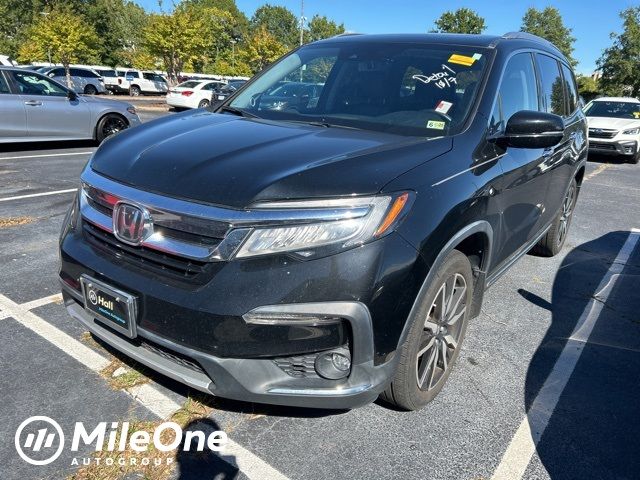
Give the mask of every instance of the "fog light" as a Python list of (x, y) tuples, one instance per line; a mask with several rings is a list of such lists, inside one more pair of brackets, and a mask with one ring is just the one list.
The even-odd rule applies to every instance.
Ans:
[(315, 369), (319, 376), (324, 378), (333, 380), (343, 378), (349, 375), (351, 364), (351, 360), (349, 351), (346, 347), (319, 354), (315, 362)]

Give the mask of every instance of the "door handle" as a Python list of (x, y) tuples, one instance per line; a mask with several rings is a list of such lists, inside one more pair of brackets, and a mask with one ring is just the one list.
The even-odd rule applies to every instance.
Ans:
[(25, 101), (24, 104), (28, 106), (41, 106), (42, 104), (42, 102), (33, 100), (28, 100), (30, 101)]

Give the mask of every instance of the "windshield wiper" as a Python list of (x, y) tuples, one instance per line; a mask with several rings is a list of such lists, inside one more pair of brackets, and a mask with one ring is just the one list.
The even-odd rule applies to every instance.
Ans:
[(224, 106), (219, 109), (219, 111), (231, 113), (235, 115), (241, 116), (247, 118), (260, 118), (256, 115), (241, 109), (234, 107), (228, 106)]

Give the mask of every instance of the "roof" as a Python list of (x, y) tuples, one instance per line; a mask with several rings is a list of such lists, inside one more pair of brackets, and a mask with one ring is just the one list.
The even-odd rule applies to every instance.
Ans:
[(386, 43), (418, 43), (440, 45), (452, 45), (467, 46), (479, 48), (495, 48), (503, 45), (514, 48), (537, 48), (551, 53), (566, 59), (557, 47), (550, 42), (540, 37), (524, 32), (510, 32), (500, 36), (494, 35), (460, 34), (440, 33), (404, 34), (356, 34), (340, 35), (316, 42), (317, 44), (332, 43), (367, 43), (371, 42)]

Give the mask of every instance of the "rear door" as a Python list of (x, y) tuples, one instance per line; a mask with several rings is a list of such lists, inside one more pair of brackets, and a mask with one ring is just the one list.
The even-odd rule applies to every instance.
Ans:
[[(531, 149), (507, 147), (497, 147), (501, 165), (504, 172), (497, 201), (501, 214), (500, 226), (494, 259), (494, 265), (499, 266), (507, 261), (538, 234), (545, 223), (546, 208), (547, 177), (545, 173), (545, 158), (543, 149)], [(499, 90), (490, 121), (490, 134), (498, 136), (503, 133), (510, 117), (520, 110), (540, 110), (540, 101), (538, 93), (537, 80), (532, 53), (524, 52), (515, 55), (509, 59), (503, 73)]]
[(20, 94), (19, 96), (25, 108), (27, 133), (28, 137), (43, 138), (86, 139), (93, 137), (93, 127), (91, 123), (90, 111), (86, 103), (80, 99), (70, 100), (67, 95), (67, 90), (48, 78), (31, 71), (11, 71), (10, 74)]
[(10, 138), (18, 138), (26, 136), (26, 115), (25, 106), (21, 98), (16, 92), (11, 90), (8, 77), (4, 77), (6, 72), (0, 71), (0, 141)]

